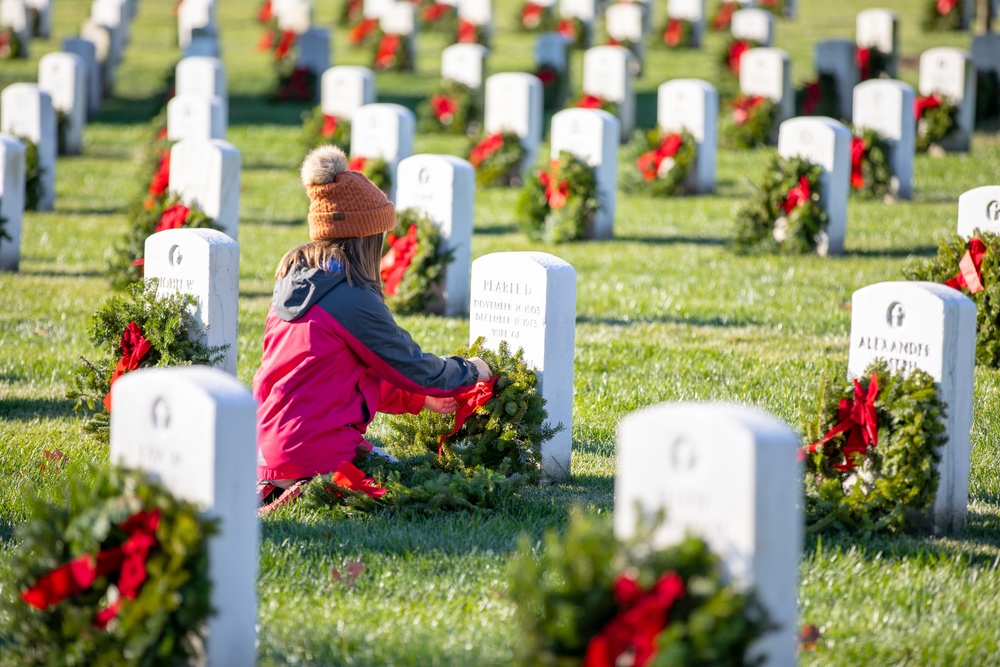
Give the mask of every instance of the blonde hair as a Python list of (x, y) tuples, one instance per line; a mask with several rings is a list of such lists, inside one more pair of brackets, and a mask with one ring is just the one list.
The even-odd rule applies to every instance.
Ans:
[(283, 278), (297, 267), (330, 270), (331, 265), (339, 265), (343, 268), (349, 285), (371, 286), (385, 299), (381, 277), (380, 267), (384, 233), (357, 238), (329, 239), (319, 239), (294, 248), (286, 253), (277, 266), (275, 278)]

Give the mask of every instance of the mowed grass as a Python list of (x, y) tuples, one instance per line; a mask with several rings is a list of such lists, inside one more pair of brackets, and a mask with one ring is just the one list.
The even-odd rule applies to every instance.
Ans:
[[(337, 521), (296, 509), (263, 520), (258, 591), (261, 665), (507, 665), (520, 638), (506, 594), (506, 569), (520, 533), (539, 537), (548, 527), (563, 525), (572, 502), (602, 513), (612, 510), (616, 427), (627, 412), (662, 401), (719, 400), (753, 404), (798, 426), (823, 377), (845, 374), (852, 291), (874, 282), (899, 279), (905, 262), (932, 254), (938, 240), (954, 233), (958, 194), (1000, 180), (1000, 136), (980, 132), (970, 155), (916, 158), (916, 200), (892, 204), (851, 201), (844, 258), (739, 257), (731, 251), (732, 215), (769, 159), (770, 151), (720, 151), (717, 195), (665, 200), (619, 195), (614, 241), (551, 246), (529, 242), (519, 231), (513, 190), (479, 190), (472, 254), (528, 249), (550, 252), (575, 265), (578, 276), (573, 478), (565, 485), (532, 490), (503, 510), (407, 519), (384, 514)], [(106, 254), (125, 230), (124, 210), (145, 186), (137, 160), (164, 75), (178, 57), (170, 0), (143, 0), (114, 97), (87, 129), (85, 155), (58, 161), (56, 212), (26, 214), (20, 273), (0, 275), (0, 531), (2, 568), (25, 514), (24, 495), (29, 486), (58, 496), (68, 475), (81, 474), (87, 462), (108, 460), (107, 450), (86, 437), (65, 393), (79, 356), (94, 354), (87, 341), (91, 314), (107, 297)], [(821, 627), (820, 646), (799, 656), (803, 665), (990, 665), (999, 659), (1000, 572), (1000, 486), (996, 445), (1000, 429), (1000, 374), (977, 368), (969, 529), (960, 537), (806, 540), (800, 571), (801, 620)], [(258, 363), (274, 265), (285, 250), (305, 240), (307, 200), (297, 180), (301, 105), (269, 105), (264, 98), (275, 80), (266, 56), (256, 52), (255, 2), (220, 3), (223, 48), (230, 84), (230, 140), (243, 152), (239, 379), (249, 385)], [(796, 21), (777, 21), (777, 45), (792, 54), (795, 81), (810, 78), (815, 39), (853, 36), (855, 14), (869, 3), (859, 0), (825, 3), (809, 0)], [(697, 77), (720, 83), (717, 64), (725, 36), (710, 33), (701, 52), (670, 53), (651, 48), (645, 77), (637, 82), (640, 124), (655, 122), (655, 86), (673, 77)], [(436, 82), (443, 37), (421, 35), (417, 73), (378, 75), (379, 99), (415, 106)], [(939, 45), (968, 46), (968, 35), (920, 33), (921, 2), (894, 0), (880, 3), (901, 15), (905, 81), (916, 84), (915, 58), (926, 48)], [(83, 0), (59, 0), (54, 40), (35, 43), (30, 61), (0, 63), (0, 85), (36, 79), (37, 59), (75, 31), (91, 4)], [(500, 27), (488, 67), (493, 72), (531, 69), (531, 37), (513, 32), (514, 3), (495, 2)], [(468, 324), (461, 319), (417, 316), (400, 319), (425, 348), (444, 354), (467, 342)], [(464, 154), (465, 139), (418, 135), (415, 151)], [(351, 51), (340, 28), (334, 36), (335, 63), (367, 64), (371, 51)], [(333, 581), (331, 571), (360, 558), (367, 569), (353, 588)], [(70, 462), (61, 474), (39, 470), (45, 448), (67, 452)], [(332, 27), (340, 3), (317, 1), (316, 23)], [(578, 87), (583, 59), (576, 53), (572, 70)], [(374, 440), (386, 434), (376, 421)]]

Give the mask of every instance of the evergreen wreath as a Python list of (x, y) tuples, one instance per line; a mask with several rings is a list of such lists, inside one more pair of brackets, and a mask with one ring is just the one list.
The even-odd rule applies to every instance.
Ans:
[(962, 0), (925, 0), (927, 4), (922, 24), (924, 31), (957, 31), (962, 29)]
[(432, 30), (447, 34), (452, 34), (455, 32), (457, 23), (457, 15), (455, 6), (450, 4), (433, 0), (422, 0), (420, 3), (420, 17), (422, 24), (422, 30)]
[(741, 58), (745, 52), (753, 48), (761, 47), (761, 43), (756, 40), (734, 38), (728, 41), (719, 59), (720, 70), (724, 78), (734, 79), (738, 80), (739, 76)]
[(958, 108), (950, 99), (935, 95), (925, 96), (918, 96), (915, 108), (917, 124), (916, 152), (926, 152), (932, 146), (948, 138), (958, 129)]
[(786, 0), (760, 0), (758, 4), (760, 7), (769, 11), (773, 14), (784, 17), (787, 9), (786, 4)]
[(453, 134), (466, 134), (472, 124), (477, 122), (482, 114), (479, 102), (478, 92), (466, 85), (449, 79), (442, 79), (438, 86), (425, 101), (418, 106), (418, 127), (421, 132), (441, 132)]
[(42, 180), (45, 170), (41, 167), (38, 146), (35, 142), (25, 136), (15, 135), (15, 138), (22, 142), (25, 148), (25, 210), (37, 210), (44, 192), (44, 185)]
[(661, 31), (661, 43), (670, 48), (693, 48), (694, 25), (691, 21), (675, 18), (669, 18)]
[(890, 54), (884, 52), (875, 47), (857, 47), (856, 52), (856, 60), (859, 70), (859, 79), (861, 82), (873, 79), (883, 78), (883, 75), (888, 76), (889, 65), (892, 59)]
[(732, 16), (740, 7), (740, 3), (736, 0), (721, 0), (715, 12), (711, 17), (709, 25), (710, 30), (717, 32), (728, 30), (731, 24)]
[(392, 176), (388, 162), (383, 157), (362, 157), (352, 158), (349, 163), (349, 170), (360, 172), (365, 176), (375, 185), (384, 192), (389, 192), (392, 187)]
[(475, 24), (459, 17), (456, 31), (454, 37), (454, 43), (479, 44), (485, 46), (489, 46), (488, 39), (488, 25)]
[[(912, 261), (905, 266), (903, 272), (906, 279), (949, 284), (961, 290), (975, 303), (977, 311), (977, 332), (976, 353), (977, 363), (994, 368), (1000, 368), (1000, 281), (996, 280), (1000, 273), (1000, 234), (976, 230), (969, 241), (957, 236), (941, 241), (935, 258), (922, 261)], [(964, 274), (963, 259), (979, 276), (967, 282), (964, 277), (959, 281), (956, 276)]]
[(339, 25), (345, 27), (350, 26), (355, 24), (363, 19), (363, 14), (364, 0), (343, 0), (341, 6), (337, 20)]
[(588, 225), (592, 222), (601, 206), (598, 196), (595, 169), (569, 152), (562, 151), (557, 160), (552, 161), (547, 169), (543, 168), (527, 181), (523, 187), (517, 203), (516, 213), (525, 232), (531, 239), (554, 243), (585, 239)]
[(636, 537), (624, 542), (614, 536), (609, 515), (587, 515), (577, 506), (571, 512), (564, 534), (549, 528), (539, 549), (534, 538), (523, 534), (509, 570), (509, 597), (515, 604), (520, 636), (517, 646), (517, 664), (536, 666), (549, 665), (684, 665), (688, 667), (733, 667), (753, 664), (745, 653), (750, 645), (774, 627), (754, 593), (737, 591), (726, 579), (721, 562), (702, 539), (691, 537), (663, 549), (648, 548), (654, 526), (641, 525)]
[(569, 105), (570, 108), (598, 109), (603, 110), (615, 116), (618, 116), (618, 103), (614, 101), (606, 99), (600, 96), (584, 92)]
[(756, 95), (750, 96), (740, 95), (729, 104), (733, 110), (731, 114), (723, 116), (722, 134), (724, 143), (731, 148), (749, 149), (767, 145), (774, 135), (778, 113), (778, 105), (769, 98)]
[[(399, 314), (425, 313), (440, 297), (444, 272), (453, 255), (453, 251), (444, 245), (440, 229), (425, 214), (417, 209), (409, 208), (396, 212), (397, 225), (387, 236), (383, 244), (382, 275), (386, 292), (386, 303), (393, 312)], [(413, 240), (406, 251), (397, 246), (397, 241)], [(401, 272), (401, 277), (392, 275), (394, 266)], [(394, 262), (387, 259), (388, 253), (392, 249)], [(399, 263), (404, 255), (405, 266)]]
[[(85, 478), (70, 476), (58, 501), (47, 501), (36, 494), (28, 493), (29, 519), (17, 528), (17, 546), (11, 554), (5, 592), (5, 651), (19, 665), (41, 666), (54, 664), (156, 666), (195, 664), (204, 654), (203, 626), (212, 613), (210, 594), (208, 539), (218, 532), (218, 519), (207, 519), (194, 505), (180, 500), (141, 472), (119, 469), (97, 469)], [(54, 584), (44, 590), (32, 590), (48, 573), (67, 564), (100, 554), (91, 586), (84, 586), (76, 579), (63, 590)], [(39, 609), (25, 601), (26, 597), (45, 609)]]
[(805, 83), (802, 88), (795, 90), (795, 102), (798, 115), (807, 116), (826, 116), (832, 118), (838, 118), (840, 114), (840, 104), (836, 78), (828, 72), (821, 72), (816, 80)]
[(804, 424), (805, 444), (800, 455), (805, 460), (805, 504), (807, 531), (811, 533), (842, 531), (869, 533), (892, 533), (925, 531), (932, 526), (931, 512), (939, 480), (936, 464), (941, 460), (940, 450), (948, 440), (944, 423), (946, 407), (939, 397), (933, 378), (917, 368), (905, 374), (890, 372), (888, 364), (880, 360), (870, 365), (859, 378), (842, 389), (831, 388), (829, 382), (823, 382), (818, 401), (818, 415)]
[(753, 195), (736, 213), (736, 249), (742, 252), (767, 252), (787, 254), (807, 254), (821, 249), (829, 221), (827, 214), (819, 204), (819, 183), (823, 168), (801, 158), (785, 158), (776, 155), (764, 171), (763, 179)]
[(311, 103), (317, 100), (319, 88), (319, 78), (315, 72), (303, 66), (295, 65), (290, 67), (286, 64), (278, 67), (278, 78), (275, 91), (271, 98), (273, 102), (279, 103), (288, 102), (298, 102)]
[(348, 41), (351, 46), (355, 48), (359, 48), (374, 41), (379, 34), (379, 19), (362, 17), (357, 23), (353, 24), (348, 34)]
[(977, 70), (977, 89), (975, 122), (977, 126), (1000, 117), (1000, 74), (997, 70), (992, 69), (988, 70)]
[(561, 107), (569, 92), (569, 75), (567, 70), (560, 70), (550, 64), (540, 64), (533, 74), (541, 81), (543, 89), (543, 109), (548, 110), (555, 110)]
[(67, 154), (67, 149), (69, 125), (69, 117), (65, 111), (59, 109), (55, 110), (57, 128), (57, 150), (58, 154), (63, 155)]
[(20, 58), (22, 53), (23, 47), (17, 32), (12, 27), (6, 26), (0, 26), (0, 60), (10, 60)]
[[(201, 340), (202, 324), (194, 317), (197, 301), (194, 296), (186, 294), (157, 295), (157, 279), (132, 284), (125, 294), (114, 294), (92, 315), (89, 339), (101, 356), (96, 362), (81, 356), (81, 363), (74, 372), (67, 398), (76, 401), (74, 411), (86, 410), (93, 414), (84, 428), (106, 440), (108, 435), (109, 417), (105, 399), (109, 394), (115, 369), (125, 372), (139, 368), (216, 364), (221, 358), (226, 346), (208, 348)], [(119, 363), (127, 351), (123, 349), (123, 339), (141, 350), (128, 362), (136, 368), (121, 369)]]
[(393, 71), (401, 72), (406, 71), (413, 71), (414, 65), (409, 46), (408, 36), (385, 33), (379, 30), (372, 61), (372, 67), (376, 72)]
[(644, 131), (637, 131), (625, 150), (627, 163), (631, 166), (623, 173), (623, 189), (628, 192), (644, 192), (659, 197), (669, 196), (686, 193), (685, 182), (697, 158), (697, 144), (693, 135), (686, 130), (679, 132), (667, 132), (659, 128)]
[(893, 175), (889, 162), (890, 149), (887, 141), (880, 133), (871, 129), (859, 130), (855, 127), (852, 142), (851, 157), (852, 161), (851, 174), (851, 182), (852, 192), (858, 192), (869, 198), (881, 199), (889, 194)]
[(476, 170), (477, 184), (484, 187), (496, 186), (515, 187), (521, 185), (521, 166), (527, 154), (518, 135), (510, 130), (495, 133), (481, 134), (473, 140), (469, 148), (468, 160)]
[(539, 4), (530, 0), (526, 0), (522, 5), (517, 14), (517, 21), (518, 29), (524, 32), (546, 32), (553, 31), (557, 26), (557, 22), (554, 10), (554, 5), (545, 5)]
[(574, 49), (584, 49), (588, 48), (590, 35), (590, 27), (581, 18), (573, 16), (560, 18), (556, 27), (556, 31), (563, 35), (563, 37), (567, 39), (569, 48)]
[(256, 20), (260, 25), (268, 25), (275, 19), (271, 0), (263, 0), (258, 9)]
[(127, 222), (127, 230), (121, 241), (115, 245), (109, 263), (109, 276), (112, 286), (116, 289), (123, 289), (129, 285), (141, 280), (143, 275), (144, 251), (146, 239), (154, 233), (178, 227), (220, 229), (213, 219), (209, 218), (196, 204), (184, 205), (176, 194), (168, 193), (165, 197), (152, 199), (152, 207), (134, 206), (130, 211)]
[(350, 147), (351, 127), (351, 121), (345, 118), (325, 114), (320, 106), (316, 106), (311, 110), (303, 112), (302, 116), (303, 122), (302, 141), (303, 147), (307, 153), (320, 145), (331, 144), (339, 147), (347, 153)]

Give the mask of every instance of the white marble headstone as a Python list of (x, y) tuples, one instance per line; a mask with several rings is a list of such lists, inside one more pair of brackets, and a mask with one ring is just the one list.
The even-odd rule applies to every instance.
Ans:
[(850, 122), (853, 109), (853, 88), (858, 84), (860, 76), (856, 58), (856, 45), (853, 41), (845, 39), (835, 39), (818, 42), (815, 46), (815, 60), (817, 74), (827, 73), (835, 78), (838, 97), (838, 117)]
[(597, 11), (597, 5), (596, 0), (559, 0), (559, 13), (561, 18), (576, 18), (589, 25), (595, 20)]
[(39, 166), (41, 173), (42, 192), (38, 205), (38, 211), (54, 211), (57, 144), (57, 123), (51, 96), (35, 84), (23, 83), (10, 84), (0, 94), (0, 132), (29, 139), (37, 145)]
[(679, 19), (690, 22), (692, 30), (691, 35), (693, 46), (697, 47), (701, 46), (705, 30), (705, 0), (667, 0), (667, 16), (671, 19)]
[(595, 169), (597, 194), (601, 204), (592, 226), (588, 224), (587, 237), (600, 240), (612, 238), (613, 233), (616, 205), (618, 155), (620, 130), (617, 118), (602, 110), (573, 108), (558, 112), (552, 117), (550, 135), (551, 150), (549, 158), (556, 161), (563, 150), (569, 152)]
[(410, 37), (416, 32), (417, 20), (416, 7), (412, 2), (398, 1), (382, 13), (379, 19), (379, 27), (384, 33)]
[(468, 313), (470, 288), (469, 282), (474, 214), (475, 182), (475, 170), (467, 161), (453, 156), (421, 154), (408, 157), (400, 162), (397, 170), (398, 182), (396, 197), (396, 210), (415, 208), (424, 212), (441, 231), (443, 244), (453, 252), (452, 260), (445, 269), (444, 284), (444, 314), (449, 316)]
[(221, 60), (214, 57), (185, 57), (177, 64), (176, 69), (175, 95), (193, 95), (205, 98), (216, 98), (221, 102), (223, 109), (223, 125), (228, 128), (228, 89), (225, 68)]
[(375, 76), (369, 68), (358, 66), (336, 66), (326, 70), (321, 77), (321, 107), (324, 114), (352, 121), (356, 110), (365, 105), (374, 103), (376, 98), (375, 83)]
[(94, 0), (91, 6), (90, 20), (99, 25), (106, 27), (109, 31), (112, 45), (111, 52), (115, 65), (119, 65), (122, 61), (123, 54), (126, 46), (129, 42), (129, 24), (126, 14), (126, 6), (123, 0)]
[(16, 271), (19, 267), (23, 217), (25, 201), (25, 148), (23, 143), (10, 135), (0, 134), (0, 218), (6, 219), (2, 229), (11, 239), (0, 238), (0, 271)]
[(301, 34), (311, 29), (313, 22), (313, 6), (309, 0), (285, 0), (278, 5), (278, 11), (274, 13), (280, 30), (292, 31), (297, 34)]
[(363, 5), (363, 14), (366, 19), (378, 19), (387, 10), (394, 5), (397, 0), (364, 0)]
[(964, 526), (967, 512), (977, 316), (975, 303), (960, 291), (938, 283), (901, 281), (878, 283), (860, 289), (853, 293), (848, 377), (859, 377), (875, 359), (885, 359), (893, 371), (908, 371), (916, 367), (928, 373), (938, 383), (940, 399), (947, 405), (945, 421), (948, 436), (938, 468), (940, 479), (933, 509), (935, 529), (939, 533), (960, 532)]
[(710, 83), (697, 79), (676, 79), (659, 85), (657, 99), (657, 125), (665, 131), (674, 132), (685, 130), (692, 134), (697, 143), (696, 161), (687, 179), (687, 185), (692, 192), (709, 193), (715, 190), (718, 137), (718, 92)]
[(976, 100), (976, 75), (969, 52), (959, 49), (947, 47), (940, 47), (926, 50), (920, 55), (919, 78), (919, 93), (924, 96), (934, 94), (948, 98), (953, 104), (957, 105), (957, 129), (953, 136), (941, 142), (941, 146), (947, 150), (962, 152), (966, 152), (970, 149), (971, 137), (974, 127)]
[(969, 239), (976, 229), (995, 234), (1000, 234), (1000, 184), (975, 188), (966, 192), (959, 196), (958, 207), (958, 220), (957, 233), (964, 238)]
[(662, 548), (681, 542), (689, 533), (701, 537), (720, 558), (733, 583), (743, 589), (752, 587), (777, 627), (748, 649), (750, 656), (767, 656), (763, 664), (772, 667), (788, 667), (796, 664), (798, 568), (804, 533), (798, 435), (786, 424), (772, 416), (743, 405), (719, 403), (662, 403), (631, 413), (621, 421), (618, 431), (618, 463), (615, 484), (614, 527), (620, 540), (633, 537), (641, 517), (650, 520), (662, 509), (666, 519), (652, 538), (652, 546)]
[(583, 73), (583, 93), (593, 95), (617, 103), (617, 115), (620, 122), (621, 141), (625, 142), (630, 138), (635, 125), (635, 93), (633, 87), (633, 75), (630, 63), (633, 57), (630, 51), (620, 46), (599, 46), (588, 49), (584, 54)]
[(731, 19), (731, 34), (734, 39), (756, 41), (760, 46), (769, 47), (773, 44), (774, 24), (774, 15), (766, 9), (752, 8), (741, 9), (734, 12)]
[(184, 0), (177, 9), (178, 35), (178, 45), (182, 50), (186, 48), (192, 40), (194, 32), (198, 30), (208, 34), (213, 34), (217, 33), (216, 4), (213, 0)]
[(297, 36), (298, 56), (295, 66), (304, 68), (312, 72), (318, 77), (331, 66), (331, 53), (330, 30), (326, 28), (313, 28)]
[(890, 77), (895, 77), (897, 72), (898, 48), (898, 17), (894, 12), (884, 9), (873, 8), (860, 11), (856, 18), (856, 42), (858, 47), (865, 48), (875, 48), (890, 57), (887, 67), (887, 72)]
[(21, 47), (20, 58), (25, 60), (30, 54), (32, 35), (32, 31), (29, 20), (27, 8), (23, 0), (0, 0), (0, 26), (9, 27), (16, 34)]
[(562, 73), (568, 70), (568, 40), (559, 32), (542, 33), (536, 38), (534, 49), (536, 66), (549, 65)]
[(207, 660), (210, 665), (253, 665), (255, 661), (255, 626), (257, 619), (256, 578), (259, 528), (256, 513), (256, 404), (248, 389), (232, 376), (220, 370), (202, 366), (142, 369), (124, 374), (111, 388), (115, 408), (111, 414), (111, 461), (116, 464), (147, 471), (180, 498), (200, 505), (208, 515), (220, 519), (220, 532), (209, 541), (209, 575), (212, 585), (211, 604), (217, 613), (207, 621)]
[(52, 5), (50, 0), (25, 0), (26, 6), (36, 14), (36, 30), (33, 36), (44, 39), (48, 39), (51, 35), (52, 29)]
[(541, 81), (533, 75), (519, 72), (510, 72), (491, 75), (486, 81), (484, 125), (485, 133), (514, 132), (519, 136), (526, 153), (522, 166), (522, 173), (534, 163), (542, 137), (543, 107), (543, 93)]
[(96, 48), (93, 42), (80, 38), (67, 38), (62, 41), (62, 48), (64, 52), (76, 54), (83, 60), (86, 74), (87, 86), (87, 117), (92, 117), (98, 113), (102, 103), (103, 93), (102, 76), (96, 53)]
[(466, 21), (474, 25), (483, 27), (489, 31), (493, 23), (493, 12), (492, 8), (493, 0), (457, 0), (456, 6), (459, 19)]
[(777, 123), (790, 118), (794, 115), (794, 96), (791, 84), (791, 62), (787, 53), (780, 49), (769, 47), (758, 47), (746, 51), (741, 58), (739, 79), (741, 92), (748, 96), (758, 95), (774, 101), (777, 106)]
[(608, 6), (605, 12), (605, 28), (609, 37), (618, 41), (631, 41), (641, 45), (644, 38), (643, 11), (640, 5), (627, 2), (617, 2)]
[(783, 122), (779, 128), (778, 153), (783, 157), (801, 157), (821, 167), (823, 171), (820, 181), (820, 205), (829, 215), (829, 225), (826, 232), (828, 243), (818, 243), (817, 252), (822, 255), (843, 255), (846, 230), (847, 205), (850, 187), (851, 155), (851, 132), (844, 125), (833, 119), (822, 117), (798, 117)]
[(221, 97), (208, 97), (192, 94), (177, 94), (167, 103), (167, 139), (174, 141), (193, 139), (205, 141), (212, 139), (225, 139), (226, 135), (225, 109)]
[(210, 348), (227, 346), (217, 367), (235, 376), (237, 372), (238, 342), (238, 310), (240, 249), (238, 243), (222, 232), (210, 229), (191, 229), (177, 228), (156, 233), (147, 237), (144, 248), (144, 280), (158, 279), (157, 295), (189, 294), (195, 297), (197, 305), (194, 315), (201, 323), (203, 328), (198, 337)]
[(481, 44), (459, 43), (445, 48), (441, 53), (441, 77), (464, 85), (474, 90), (480, 90), (483, 85), (485, 60), (489, 50)]
[(66, 154), (80, 154), (82, 147), (83, 131), (86, 123), (87, 81), (86, 67), (83, 59), (73, 53), (53, 52), (42, 57), (39, 62), (38, 86), (50, 95), (55, 110), (64, 113), (66, 118), (65, 131), (65, 144), (62, 148)]
[(887, 141), (890, 153), (889, 162), (893, 174), (889, 192), (899, 199), (911, 199), (915, 149), (915, 121), (913, 112), (916, 94), (912, 87), (900, 81), (885, 79), (877, 79), (860, 83), (855, 89), (853, 118), (855, 127), (862, 130), (869, 129), (876, 131)]
[(100, 25), (87, 19), (81, 26), (80, 34), (82, 39), (90, 42), (94, 45), (96, 58), (99, 66), (102, 90), (102, 96), (113, 88), (116, 78), (118, 62), (111, 29), (106, 26)]
[(226, 235), (234, 240), (238, 237), (241, 172), (241, 152), (230, 143), (220, 140), (187, 139), (178, 142), (171, 147), (169, 191), (176, 193), (186, 204), (197, 204), (222, 230)]
[(390, 199), (394, 199), (395, 188), (398, 184), (397, 169), (399, 162), (413, 154), (413, 144), (415, 129), (415, 118), (413, 112), (398, 104), (375, 103), (363, 106), (356, 111), (352, 122), (350, 154), (352, 158), (360, 157), (373, 158), (380, 157), (387, 162), (392, 179)]
[(523, 348), (525, 362), (538, 372), (540, 392), (545, 401), (549, 424), (564, 428), (542, 446), (542, 472), (554, 481), (565, 481), (570, 477), (572, 446), (576, 301), (576, 271), (570, 264), (550, 254), (538, 252), (501, 252), (486, 255), (473, 262), (470, 313), (470, 343), (482, 335), (488, 348), (495, 349), (505, 340), (513, 351)]

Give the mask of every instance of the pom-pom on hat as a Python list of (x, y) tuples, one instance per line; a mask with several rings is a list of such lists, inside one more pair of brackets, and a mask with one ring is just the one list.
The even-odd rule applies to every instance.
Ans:
[(311, 240), (365, 237), (385, 232), (394, 228), (396, 224), (394, 207), (383, 192), (361, 173), (348, 170), (348, 159), (340, 147), (325, 145), (312, 150), (306, 157), (301, 168), (301, 181), (310, 199), (308, 219)]

